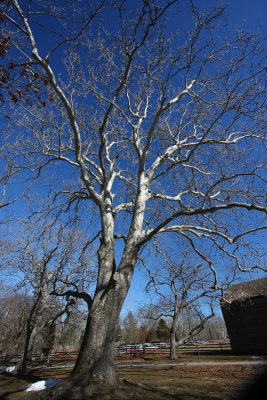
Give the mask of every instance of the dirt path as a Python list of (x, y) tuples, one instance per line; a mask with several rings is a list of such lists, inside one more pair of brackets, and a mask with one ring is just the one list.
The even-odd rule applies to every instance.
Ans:
[[(180, 367), (189, 366), (218, 366), (233, 365), (231, 366), (238, 365), (252, 365), (250, 366), (260, 365), (262, 366), (267, 365), (267, 360), (246, 360), (244, 361), (192, 361), (186, 362), (182, 361), (178, 362), (171, 361), (167, 362), (141, 362), (135, 361), (115, 362), (115, 367), (149, 367), (153, 366), (157, 367), (176, 366)], [(74, 363), (54, 364), (53, 365), (45, 364), (34, 367), (29, 367), (29, 370), (40, 369), (44, 368), (45, 369), (71, 368), (74, 367)]]
[(171, 362), (165, 363), (149, 362), (143, 363), (133, 362), (115, 363), (115, 366), (119, 367), (128, 366), (139, 366), (137, 367), (144, 366), (165, 366), (213, 366), (234, 365), (267, 365), (267, 361), (261, 360), (255, 360), (251, 361), (220, 361), (216, 362), (210, 361), (201, 361), (197, 362), (193, 361), (189, 362)]

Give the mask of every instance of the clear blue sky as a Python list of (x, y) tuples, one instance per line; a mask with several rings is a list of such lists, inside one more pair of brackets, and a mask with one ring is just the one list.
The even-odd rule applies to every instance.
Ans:
[(230, 6), (226, 13), (229, 22), (233, 27), (237, 27), (242, 24), (246, 29), (253, 30), (257, 29), (260, 27), (262, 27), (266, 35), (266, 24), (267, 6), (267, 2), (264, 0), (233, 0), (229, 2)]

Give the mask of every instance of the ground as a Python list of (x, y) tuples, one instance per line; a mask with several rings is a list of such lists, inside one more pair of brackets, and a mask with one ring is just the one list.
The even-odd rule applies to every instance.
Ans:
[[(94, 386), (87, 389), (82, 398), (76, 400), (90, 399), (99, 400), (123, 400), (127, 399), (142, 400), (232, 400), (239, 399), (239, 393), (263, 371), (263, 366), (252, 364), (251, 357), (236, 357), (209, 357), (209, 361), (221, 361), (220, 365), (193, 365), (194, 362), (207, 361), (207, 357), (195, 357), (179, 358), (180, 365), (171, 364), (167, 365), (168, 359), (139, 360), (120, 360), (120, 364), (117, 368), (117, 373), (122, 383), (112, 388), (104, 386)], [(31, 370), (26, 376), (20, 378), (12, 374), (0, 375), (0, 399), (7, 400), (36, 399), (36, 393), (23, 391), (31, 383), (40, 380), (52, 378), (61, 379), (68, 376), (71, 370), (70, 366), (49, 365), (50, 367), (45, 366)], [(234, 364), (222, 364), (228, 361), (237, 361), (248, 360), (247, 364), (240, 365)], [(134, 366), (134, 362), (143, 361), (138, 366)], [(131, 361), (133, 366), (126, 366)], [(184, 366), (184, 361), (191, 364)], [(158, 365), (147, 365), (152, 362)], [(125, 367), (120, 365), (126, 362)]]

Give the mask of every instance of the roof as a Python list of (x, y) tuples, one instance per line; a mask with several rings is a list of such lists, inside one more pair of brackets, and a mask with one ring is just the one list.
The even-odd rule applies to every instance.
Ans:
[(262, 296), (267, 297), (267, 277), (263, 277), (265, 278), (261, 278), (229, 286), (228, 290), (227, 291), (223, 297), (222, 302), (226, 302), (230, 303), (237, 300), (243, 300), (251, 298), (256, 297)]

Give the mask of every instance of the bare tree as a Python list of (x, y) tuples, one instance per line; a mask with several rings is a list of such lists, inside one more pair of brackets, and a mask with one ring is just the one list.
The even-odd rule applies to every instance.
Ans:
[[(18, 235), (17, 239), (18, 245), (14, 246), (9, 261), (10, 266), (9, 271), (13, 271), (14, 275), (18, 275), (16, 286), (20, 288), (27, 288), (28, 292), (32, 293), (25, 325), (25, 341), (23, 355), (17, 364), (16, 368), (18, 372), (26, 373), (27, 363), (31, 355), (35, 339), (46, 328), (53, 327), (58, 319), (63, 315), (69, 315), (75, 303), (74, 297), (87, 299), (86, 294), (82, 295), (84, 290), (89, 290), (89, 285), (94, 279), (94, 275), (88, 275), (90, 259), (86, 258), (83, 249), (83, 243), (78, 235), (82, 232), (68, 229), (59, 225), (51, 227), (42, 220), (42, 225), (38, 219), (37, 221), (22, 225), (24, 229)], [(64, 297), (64, 301), (59, 301), (58, 296)], [(83, 272), (86, 268), (86, 278)], [(8, 257), (5, 258), (7, 263)]]
[[(146, 288), (147, 291), (153, 291), (159, 299), (158, 301), (154, 299), (154, 308), (157, 314), (157, 319), (162, 316), (169, 317), (171, 321), (170, 332), (170, 359), (177, 359), (176, 351), (177, 345), (181, 345), (194, 336), (198, 335), (204, 328), (207, 321), (211, 318), (215, 316), (212, 304), (218, 298), (222, 296), (223, 286), (218, 293), (218, 289), (214, 288), (213, 275), (209, 267), (203, 264), (203, 260), (197, 260), (197, 258), (192, 256), (192, 251), (187, 248), (180, 250), (180, 257), (174, 252), (175, 262), (169, 257), (161, 251), (161, 255), (165, 257), (162, 263), (158, 262), (159, 266), (152, 270), (148, 270), (150, 278)], [(195, 324), (192, 325), (189, 330), (182, 330), (179, 326), (184, 315), (184, 311), (189, 311), (198, 317)], [(211, 310), (210, 314), (205, 316), (202, 309), (207, 307)]]
[(80, 346), (81, 340), (83, 336), (87, 315), (87, 309), (84, 310), (84, 305), (80, 301), (76, 300), (75, 305), (73, 305), (72, 311), (67, 317), (65, 316), (61, 317), (58, 321), (55, 338), (55, 349), (62, 350), (72, 349), (77, 350)]
[(12, 355), (21, 353), (23, 348), (23, 344), (25, 337), (24, 333), (26, 324), (27, 316), (29, 312), (30, 302), (30, 297), (23, 293), (10, 293), (10, 288), (6, 288), (2, 291), (1, 289), (0, 308), (0, 345), (1, 355), (8, 357)]
[(228, 339), (229, 339), (227, 330), (225, 322), (222, 316), (220, 315), (216, 315), (212, 320), (208, 321), (208, 322), (205, 326), (203, 334), (203, 339), (209, 341), (209, 340), (213, 340), (217, 341), (224, 342)]
[[(215, 289), (221, 286), (214, 259), (205, 254), (203, 242), (216, 247), (229, 261), (233, 269), (250, 270), (258, 266), (252, 246), (253, 236), (264, 228), (263, 217), (266, 212), (264, 197), (263, 161), (259, 149), (264, 138), (265, 87), (262, 42), (257, 35), (240, 31), (229, 39), (217, 39), (225, 8), (221, 6), (201, 11), (190, 1), (180, 8), (192, 12), (180, 32), (171, 36), (171, 24), (163, 25), (177, 10), (178, 1), (142, 1), (132, 10), (125, 1), (113, 3), (82, 1), (76, 4), (41, 1), (36, 4), (12, 0), (2, 4), (2, 40), (8, 38), (9, 49), (5, 55), (6, 68), (13, 67), (12, 74), (18, 78), (10, 89), (10, 102), (6, 101), (7, 113), (13, 120), (20, 138), (20, 160), (27, 163), (43, 178), (46, 171), (58, 179), (55, 184), (50, 175), (52, 190), (44, 211), (57, 218), (63, 212), (80, 214), (86, 224), (93, 216), (95, 223), (88, 231), (88, 246), (98, 238), (98, 278), (79, 355), (71, 376), (53, 389), (55, 397), (76, 386), (77, 390), (92, 381), (114, 383), (116, 378), (113, 362), (113, 346), (119, 314), (130, 285), (140, 251), (149, 249), (155, 236), (172, 234), (185, 239), (211, 270)], [(70, 178), (66, 184), (62, 181), (62, 164)], [(178, 13), (175, 18), (182, 22), (183, 15)], [(257, 159), (252, 155), (256, 150), (259, 155)], [(46, 34), (45, 44), (41, 34)]]
[[(0, 145), (0, 197), (1, 223), (7, 222), (9, 220), (4, 218), (2, 211), (3, 211), (9, 208), (8, 206), (14, 205), (17, 202), (25, 197), (27, 199), (27, 193), (31, 186), (32, 186), (35, 179), (34, 174), (31, 175), (31, 179), (27, 181), (23, 184), (25, 177), (25, 172), (29, 166), (23, 165), (16, 161), (13, 156), (14, 152), (16, 153), (16, 148), (17, 144), (12, 139), (1, 132)], [(17, 188), (17, 184), (21, 184), (19, 191)], [(6, 131), (6, 125), (3, 130)], [(11, 139), (12, 144), (8, 142)], [(1, 71), (1, 64), (0, 69)], [(1, 84), (0, 87), (1, 90)]]

